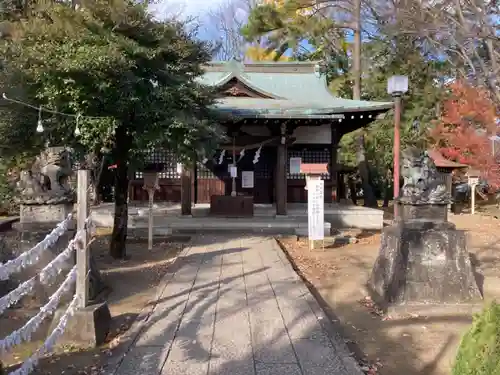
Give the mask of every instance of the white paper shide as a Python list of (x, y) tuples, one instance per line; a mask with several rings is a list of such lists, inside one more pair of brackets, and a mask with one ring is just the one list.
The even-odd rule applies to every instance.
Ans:
[[(61, 252), (35, 276), (23, 282), (16, 288), (0, 298), (0, 314), (4, 313), (7, 309), (20, 301), (25, 295), (34, 293), (37, 283), (50, 286), (57, 280), (57, 276), (72, 266), (62, 283), (49, 299), (45, 305), (41, 307), (38, 313), (32, 317), (21, 327), (0, 340), (0, 354), (5, 354), (24, 342), (31, 341), (32, 336), (46, 319), (53, 316), (56, 310), (60, 305), (63, 297), (74, 290), (77, 276), (77, 267), (72, 260), (75, 252), (79, 246), (79, 240), (88, 233), (92, 236), (96, 227), (88, 217), (85, 223), (85, 229), (78, 232), (65, 249)], [(67, 219), (60, 223), (46, 238), (31, 249), (12, 260), (0, 265), (0, 280), (8, 280), (12, 274), (19, 273), (25, 268), (38, 263), (43, 252), (55, 244), (60, 237), (66, 232), (73, 215), (69, 215)], [(78, 306), (78, 296), (74, 294), (71, 302), (55, 328), (49, 335), (41, 347), (16, 370), (9, 375), (28, 375), (34, 370), (40, 359), (50, 353), (59, 338), (63, 335), (69, 320), (74, 314)]]
[(0, 281), (8, 280), (10, 276), (15, 273), (19, 273), (22, 269), (36, 264), (40, 259), (41, 254), (55, 244), (58, 240), (68, 229), (68, 227), (72, 219), (72, 213), (66, 219), (57, 225), (57, 227), (40, 242), (31, 249), (23, 253), (18, 257), (1, 265), (0, 266)]

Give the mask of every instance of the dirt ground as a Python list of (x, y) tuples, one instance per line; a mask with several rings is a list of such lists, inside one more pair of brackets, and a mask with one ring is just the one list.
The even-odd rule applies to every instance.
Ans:
[[(375, 309), (363, 287), (367, 280), (379, 250), (380, 240), (380, 233), (360, 232), (345, 233), (357, 237), (359, 242), (342, 245), (326, 244), (325, 249), (308, 250), (307, 242), (296, 237), (289, 237), (280, 239), (302, 275), (318, 293), (339, 323), (350, 347), (366, 365), (364, 369), (370, 374), (393, 375), (450, 375), (453, 362), (462, 334), (470, 327), (471, 317), (453, 312), (442, 316), (416, 316), (400, 319), (383, 316)], [(479, 271), (484, 277), (484, 300), (500, 299), (500, 221), (493, 216), (473, 215), (451, 215), (450, 219), (457, 227), (468, 231), (469, 249)]]
[[(123, 261), (114, 260), (108, 255), (109, 239), (107, 233), (101, 233), (99, 239), (93, 244), (92, 251), (109, 291), (100, 297), (107, 300), (113, 318), (110, 332), (106, 344), (96, 350), (81, 351), (71, 347), (58, 347), (56, 354), (44, 359), (32, 374), (39, 375), (78, 375), (96, 375), (100, 373), (101, 365), (119, 344), (120, 334), (127, 330), (141, 311), (155, 295), (157, 286), (168, 267), (185, 245), (187, 238), (158, 239), (152, 251), (147, 251), (147, 240), (129, 238), (127, 248), (127, 254), (130, 259)], [(8, 373), (16, 368), (15, 364), (21, 362), (32, 354), (42, 343), (49, 328), (47, 324), (40, 329), (40, 337), (35, 337), (32, 342), (17, 347), (15, 351), (6, 356), (0, 358), (6, 366), (13, 365), (5, 371)], [(39, 311), (27, 311), (20, 309), (14, 309), (0, 317), (0, 337), (4, 337), (14, 330), (22, 326), (32, 316)]]

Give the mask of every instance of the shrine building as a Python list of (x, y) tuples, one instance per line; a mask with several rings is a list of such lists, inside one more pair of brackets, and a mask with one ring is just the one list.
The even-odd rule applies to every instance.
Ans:
[[(211, 62), (205, 68), (206, 73), (201, 77), (201, 82), (217, 88), (219, 97), (216, 107), (223, 117), (222, 125), (229, 139), (214, 155), (207, 155), (201, 160), (197, 160), (194, 170), (178, 171), (176, 159), (166, 151), (158, 150), (151, 154), (150, 162), (163, 164), (165, 168), (159, 179), (160, 189), (155, 196), (155, 201), (182, 202), (182, 214), (190, 214), (193, 204), (210, 203), (215, 214), (241, 213), (254, 204), (266, 204), (275, 206), (277, 215), (287, 215), (287, 203), (306, 203), (305, 176), (299, 170), (301, 164), (327, 164), (329, 169), (321, 176), (325, 183), (325, 203), (334, 202), (339, 172), (337, 161), (338, 144), (343, 135), (368, 125), (378, 117), (392, 108), (393, 102), (376, 102), (344, 99), (333, 96), (328, 89), (325, 75), (320, 73), (320, 65), (315, 62), (266, 62), (244, 63), (234, 60), (227, 62)], [(147, 193), (143, 190), (142, 172), (137, 172), (129, 190), (130, 201), (147, 201)]]

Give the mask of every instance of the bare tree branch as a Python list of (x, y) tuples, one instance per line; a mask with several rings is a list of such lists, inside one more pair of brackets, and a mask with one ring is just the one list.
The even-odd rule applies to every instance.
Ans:
[(447, 60), (456, 66), (458, 74), (480, 86), (487, 88), (490, 92), (493, 100), (500, 105), (500, 89), (498, 60), (500, 56), (500, 40), (498, 27), (500, 16), (500, 6), (497, 0), (401, 0), (393, 2), (393, 10), (385, 8), (385, 13), (379, 16), (385, 32), (391, 35), (410, 35), (423, 38), (429, 48), (433, 49), (435, 55)]
[(210, 26), (207, 30), (210, 35), (212, 40), (216, 40), (218, 45), (215, 58), (225, 61), (233, 58), (244, 59), (245, 51), (247, 44), (240, 31), (246, 22), (248, 15), (253, 7), (257, 4), (257, 0), (230, 0), (208, 13), (208, 22)]

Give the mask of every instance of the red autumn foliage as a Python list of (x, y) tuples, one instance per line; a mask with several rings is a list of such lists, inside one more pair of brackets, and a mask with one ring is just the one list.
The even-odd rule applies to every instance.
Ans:
[(436, 147), (448, 159), (460, 163), (469, 165), (472, 169), (477, 170), (490, 186), (495, 188), (500, 187), (500, 168), (492, 152), (492, 142), (489, 137), (497, 134), (496, 115), (495, 107), (486, 92), (463, 83), (458, 82), (450, 85), (451, 95), (443, 104), (443, 114), (437, 126), (432, 130), (431, 135)]

